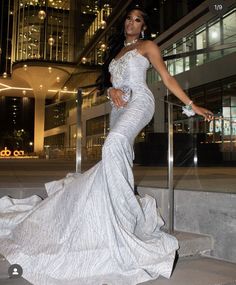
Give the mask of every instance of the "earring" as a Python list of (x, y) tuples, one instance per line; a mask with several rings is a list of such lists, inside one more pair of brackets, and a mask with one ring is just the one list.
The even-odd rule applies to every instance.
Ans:
[(141, 32), (141, 39), (144, 39), (145, 36), (144, 31), (143, 29)]

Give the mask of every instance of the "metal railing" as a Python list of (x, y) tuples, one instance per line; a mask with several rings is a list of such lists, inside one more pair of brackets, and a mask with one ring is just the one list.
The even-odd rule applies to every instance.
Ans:
[[(172, 233), (174, 230), (174, 194), (173, 175), (173, 166), (174, 160), (173, 141), (173, 105), (170, 103), (168, 103), (168, 178), (169, 198), (169, 233)], [(167, 99), (168, 97), (168, 89), (167, 91)]]
[(76, 147), (76, 173), (81, 173), (82, 165), (81, 166), (82, 162), (82, 100), (83, 102), (82, 95), (82, 89), (78, 89), (76, 102), (77, 106), (77, 132)]
[[(173, 175), (173, 164), (174, 160), (173, 147), (173, 105), (177, 105), (172, 103), (168, 102), (168, 178), (169, 200), (169, 225), (168, 230), (171, 234), (174, 230), (174, 196)], [(179, 59), (188, 56), (202, 54), (215, 51), (220, 51), (222, 50), (231, 48), (236, 47), (236, 43), (235, 42), (233, 43), (216, 45), (216, 46), (206, 48), (188, 52), (181, 53), (173, 55), (163, 57), (163, 60), (166, 61), (172, 59)], [(168, 89), (167, 91), (167, 98), (168, 96)]]

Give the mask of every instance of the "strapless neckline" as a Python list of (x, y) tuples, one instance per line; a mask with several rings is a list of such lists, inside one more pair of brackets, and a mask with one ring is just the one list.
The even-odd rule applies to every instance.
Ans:
[(127, 54), (128, 56), (128, 54), (133, 52), (135, 54), (141, 57), (142, 58), (144, 58), (149, 64), (149, 60), (143, 55), (139, 52), (138, 52), (137, 48), (130, 50), (125, 53), (120, 57), (116, 59), (117, 58), (113, 58), (112, 61), (117, 62), (123, 59), (123, 57), (124, 59)]

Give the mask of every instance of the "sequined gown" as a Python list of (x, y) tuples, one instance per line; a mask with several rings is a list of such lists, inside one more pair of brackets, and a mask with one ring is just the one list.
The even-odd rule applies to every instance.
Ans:
[(11, 264), (15, 263), (20, 264), (23, 269), (23, 277), (33, 284), (38, 285), (134, 285), (149, 280), (155, 279), (160, 275), (169, 278), (171, 273), (176, 250), (178, 246), (176, 239), (160, 230), (163, 223), (156, 206), (155, 199), (147, 195), (141, 197), (134, 195), (134, 182), (132, 168), (134, 155), (133, 148), (134, 139), (140, 131), (152, 118), (154, 111), (154, 98), (146, 84), (146, 72), (149, 65), (149, 61), (136, 50), (131, 50), (117, 60), (113, 59), (109, 67), (113, 82), (113, 86), (118, 88), (127, 85), (132, 89), (132, 99), (125, 108), (121, 109), (112, 108), (110, 119), (110, 131), (102, 150), (102, 160), (93, 167), (82, 174), (72, 174), (61, 180), (47, 183), (46, 188), (49, 197), (43, 200), (36, 195), (23, 199), (13, 199), (6, 196), (0, 199), (0, 251)]

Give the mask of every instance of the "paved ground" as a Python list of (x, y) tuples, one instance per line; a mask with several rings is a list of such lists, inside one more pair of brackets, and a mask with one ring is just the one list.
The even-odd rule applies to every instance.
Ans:
[[(170, 279), (166, 279), (161, 277), (156, 280), (142, 283), (137, 285), (236, 285), (236, 264), (226, 262), (205, 257), (198, 257), (185, 258), (178, 261), (176, 266)], [(22, 278), (16, 279), (9, 279), (7, 274), (9, 263), (5, 261), (0, 261), (0, 285), (28, 285), (32, 284)], [(97, 284), (100, 285), (114, 285), (112, 284)]]
[(180, 260), (177, 264), (172, 276), (170, 280), (163, 278), (158, 279), (158, 280), (141, 283), (143, 285), (218, 285), (222, 284), (227, 285), (236, 285), (236, 264), (221, 261), (208, 258), (200, 257), (193, 257)]
[[(0, 191), (6, 188), (18, 188), (43, 187), (44, 183), (64, 177), (69, 172), (75, 172), (75, 162), (71, 161), (61, 160), (15, 159), (6, 160), (4, 159), (0, 159)], [(181, 189), (203, 191), (212, 191), (221, 192), (236, 193), (236, 167), (200, 167), (196, 168), (192, 167), (180, 167), (174, 169), (174, 183), (175, 189)], [(134, 168), (135, 183), (138, 185), (162, 188), (166, 188), (168, 184), (167, 181), (167, 168), (163, 167), (144, 167), (135, 165)]]
[[(219, 192), (236, 193), (236, 167), (187, 167), (174, 167), (174, 188), (184, 190), (208, 191), (213, 192)], [(138, 185), (146, 186), (148, 187), (167, 188), (168, 186), (168, 169), (161, 167), (150, 167), (134, 166), (134, 172), (135, 180)]]

